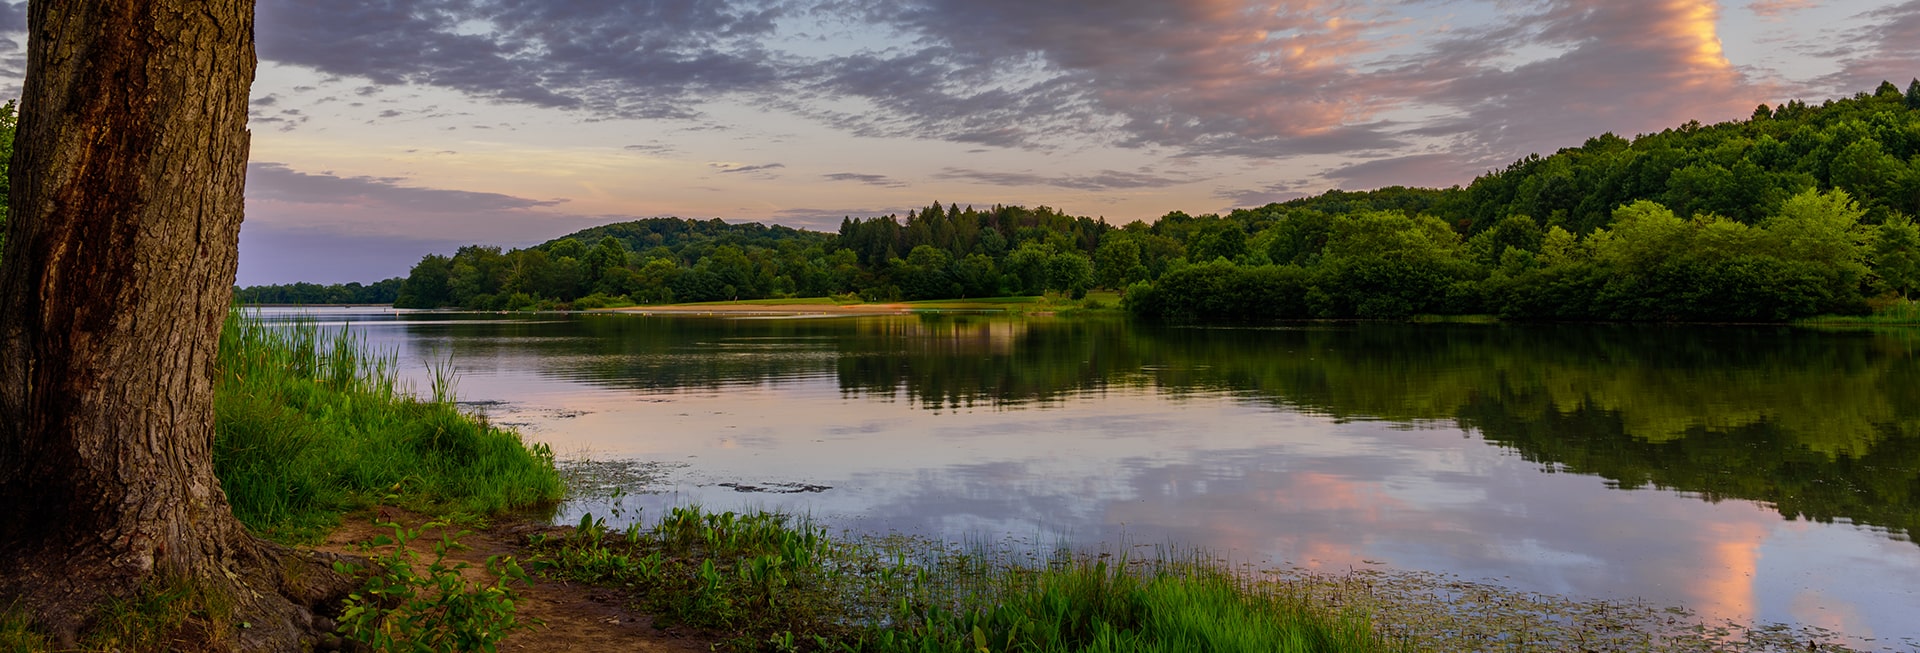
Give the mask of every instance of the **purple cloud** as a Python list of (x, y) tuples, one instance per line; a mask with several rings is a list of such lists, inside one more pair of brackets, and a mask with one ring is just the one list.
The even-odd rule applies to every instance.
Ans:
[(521, 210), (560, 204), (560, 200), (535, 200), (494, 193), (424, 188), (404, 185), (404, 178), (359, 176), (343, 177), (325, 173), (299, 172), (283, 164), (270, 162), (253, 162), (248, 167), (247, 194), (249, 200), (310, 204), (356, 206), (367, 208), (453, 214)]
[(771, 31), (779, 8), (760, 2), (582, 0), (578, 2), (488, 2), (481, 0), (425, 0), (403, 4), (376, 0), (263, 0), (257, 7), (257, 39), (260, 58), (340, 76), (366, 78), (378, 85), (421, 84), (448, 88), (496, 101), (586, 111), (601, 115), (634, 118), (685, 118), (696, 114), (689, 105), (710, 94), (763, 88), (778, 77), (777, 69), (755, 40)]
[(822, 176), (833, 181), (849, 181), (874, 186), (889, 188), (901, 188), (910, 185), (905, 182), (893, 179), (885, 175), (852, 173), (833, 173)]
[(975, 181), (992, 185), (1015, 187), (1047, 186), (1074, 190), (1097, 191), (1168, 187), (1189, 183), (1196, 180), (1163, 176), (1144, 172), (1130, 172), (1107, 170), (1089, 175), (1047, 175), (1031, 173), (984, 171), (949, 167), (936, 177), (942, 179)]

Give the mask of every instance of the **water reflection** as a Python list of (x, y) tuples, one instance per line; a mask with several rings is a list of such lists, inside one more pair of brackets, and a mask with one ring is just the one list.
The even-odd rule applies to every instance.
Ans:
[[(436, 315), (367, 329), (376, 343), (401, 349), (403, 362), (452, 357), (466, 399), (507, 402), (491, 412), (565, 451), (685, 463), (666, 494), (627, 499), (626, 508), (695, 501), (722, 508), (755, 505), (807, 512), (847, 528), (1035, 541), (1175, 543), (1328, 570), (1381, 565), (1495, 578), (1527, 590), (1685, 604), (1717, 616), (1812, 623), (1880, 637), (1920, 637), (1920, 548), (1909, 542), (1920, 523), (1920, 378), (1913, 337), (1900, 333), (1820, 333), (1770, 328), (1325, 326), (1267, 329), (1158, 329), (1105, 320), (897, 317), (818, 320), (734, 320), (600, 315), (527, 320)], [(744, 494), (721, 484), (830, 486), (817, 494)]]

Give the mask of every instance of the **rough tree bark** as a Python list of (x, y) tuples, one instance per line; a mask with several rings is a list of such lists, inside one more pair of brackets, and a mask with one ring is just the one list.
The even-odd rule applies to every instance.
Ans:
[(212, 471), (212, 400), (216, 348), (235, 273), (248, 146), (247, 107), (255, 67), (252, 0), (32, 0), (29, 9), (28, 66), (11, 178), (11, 213), (0, 270), (0, 607), (17, 600), (55, 637), (71, 643), (105, 599), (131, 596), (146, 583), (181, 583), (233, 600), (235, 632), (210, 634), (212, 642), (243, 650), (294, 650), (311, 622), (310, 608), (338, 591), (341, 579), (309, 556), (259, 541), (234, 520)]

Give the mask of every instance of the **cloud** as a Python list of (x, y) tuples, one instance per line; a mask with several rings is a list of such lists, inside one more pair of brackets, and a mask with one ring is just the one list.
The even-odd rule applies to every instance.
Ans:
[(725, 174), (736, 173), (759, 172), (772, 170), (787, 167), (781, 163), (775, 163), (751, 165), (743, 165), (731, 163), (712, 163), (711, 167), (718, 168), (718, 172)]
[(364, 176), (342, 177), (327, 173), (307, 173), (294, 170), (285, 164), (270, 162), (255, 162), (248, 165), (247, 195), (249, 200), (361, 207), (365, 209), (451, 214), (521, 210), (560, 204), (560, 200), (535, 200), (494, 193), (426, 188), (403, 185), (405, 178)]
[[(1430, 183), (1464, 183), (1483, 170), (1500, 167), (1526, 154), (1576, 146), (1598, 132), (1647, 133), (1694, 120), (1713, 122), (1745, 117), (1771, 90), (1749, 81), (1723, 54), (1717, 30), (1717, 0), (1552, 0), (1535, 12), (1518, 14), (1501, 23), (1431, 43), (1420, 53), (1391, 60), (1385, 74), (1397, 78), (1416, 104), (1450, 108), (1454, 113), (1420, 123), (1405, 133), (1444, 140), (1460, 165), (1452, 179), (1438, 174), (1441, 157), (1415, 158)], [(1525, 47), (1555, 52), (1516, 64), (1502, 63)], [(1373, 179), (1367, 167), (1345, 171), (1351, 177)]]
[(1750, 11), (1759, 16), (1776, 20), (1786, 14), (1816, 7), (1820, 4), (1820, 0), (1754, 0), (1747, 6)]
[(425, 0), (403, 3), (380, 0), (265, 0), (257, 5), (257, 43), (261, 59), (308, 68), (330, 75), (371, 80), (361, 95), (371, 95), (380, 86), (416, 84), (446, 88), (497, 101), (590, 112), (597, 115), (636, 118), (684, 118), (696, 114), (691, 105), (699, 99), (742, 90), (761, 89), (778, 77), (778, 69), (755, 40), (771, 32), (781, 9), (766, 2), (584, 0), (577, 2), (489, 2), (482, 0)]
[(1196, 180), (1162, 176), (1143, 172), (1129, 172), (1106, 170), (1091, 175), (1046, 175), (1026, 173), (985, 171), (948, 167), (935, 176), (940, 179), (975, 181), (992, 185), (1015, 187), (1048, 186), (1073, 190), (1096, 191), (1160, 188), (1190, 183)]
[(905, 182), (893, 179), (885, 175), (850, 173), (831, 173), (823, 176), (827, 179), (835, 181), (850, 181), (875, 186), (889, 188), (901, 188), (910, 185)]
[(1871, 89), (1882, 81), (1908, 81), (1920, 75), (1920, 35), (1920, 0), (1908, 0), (1902, 3), (1865, 12), (1857, 17), (1866, 23), (1853, 39), (1842, 47), (1842, 51), (1852, 53), (1843, 59), (1841, 71), (1825, 79), (1834, 91), (1849, 93)]
[(678, 147), (655, 140), (648, 143), (627, 145), (623, 149), (630, 151), (659, 156), (663, 156), (678, 153)]
[(947, 140), (1005, 146), (1040, 147), (1066, 137), (1103, 139), (1115, 144), (1207, 151), (1225, 147), (1267, 155), (1389, 146), (1394, 142), (1376, 130), (1370, 116), (1384, 106), (1355, 75), (1354, 60), (1378, 46), (1362, 38), (1377, 17), (1340, 4), (1312, 0), (1163, 2), (1152, 0), (931, 0), (904, 2), (846, 2), (869, 20), (917, 37), (918, 48), (884, 53), (862, 53), (827, 61), (800, 77), (812, 80), (809, 90), (821, 96), (866, 98), (881, 111), (815, 112), (833, 124), (866, 135), (930, 135)]
[[(1458, 183), (1531, 152), (1573, 145), (1600, 131), (1650, 132), (1694, 119), (1713, 121), (1741, 117), (1768, 94), (1726, 59), (1717, 36), (1717, 0), (1551, 0), (1501, 4), (1502, 14), (1478, 25), (1417, 25), (1377, 4), (1309, 0), (1160, 2), (1151, 0), (926, 0), (903, 2), (849, 0), (834, 7), (914, 38), (911, 46), (831, 58), (795, 75), (804, 91), (787, 108), (859, 135), (931, 138), (1006, 147), (1053, 149), (1065, 143), (1168, 149), (1177, 157), (1277, 158), (1333, 153), (1376, 159), (1421, 143), (1457, 149), (1459, 167), (1447, 174), (1429, 157), (1421, 183)], [(823, 104), (823, 98), (859, 98), (865, 105)], [(1807, 5), (1805, 0), (1772, 0), (1780, 10)], [(1070, 182), (1050, 185), (1079, 189), (1109, 186)], [(1028, 183), (1013, 174), (1004, 183)]]
[(0, 34), (24, 34), (27, 29), (27, 2), (6, 2), (0, 4)]
[(1298, 190), (1301, 186), (1289, 183), (1280, 183), (1252, 189), (1218, 189), (1212, 195), (1217, 198), (1230, 201), (1233, 208), (1244, 208), (1264, 206), (1269, 204), (1307, 197), (1309, 193)]
[[(1768, 95), (1725, 59), (1717, 35), (1718, 0), (1545, 0), (1481, 2), (1439, 21), (1409, 16), (1432, 2), (1367, 3), (1332, 0), (839, 0), (803, 4), (794, 0), (675, 0), (647, 3), (594, 0), (560, 3), (433, 0), (397, 4), (376, 0), (264, 0), (258, 11), (262, 59), (371, 82), (362, 93), (408, 84), (447, 88), (495, 101), (578, 111), (591, 118), (690, 118), (716, 98), (743, 97), (763, 108), (800, 115), (855, 136), (939, 140), (987, 147), (1055, 150), (1110, 146), (1150, 149), (1181, 157), (1283, 158), (1333, 153), (1372, 159), (1442, 142), (1462, 154), (1461, 178), (1526, 154), (1576, 143), (1593, 133), (1650, 131), (1690, 120), (1740, 117)], [(1884, 56), (1861, 65), (1884, 68), (1900, 60), (1898, 25), (1881, 27)], [(1816, 0), (1753, 0), (1747, 8), (1770, 15), (1811, 7)], [(824, 46), (794, 44), (802, 37), (832, 42)]]
[(1461, 170), (1472, 168), (1474, 164), (1452, 153), (1432, 153), (1380, 159), (1345, 166), (1326, 172), (1324, 177), (1341, 182), (1342, 188), (1377, 188), (1387, 186), (1405, 186), (1442, 188), (1461, 183)]

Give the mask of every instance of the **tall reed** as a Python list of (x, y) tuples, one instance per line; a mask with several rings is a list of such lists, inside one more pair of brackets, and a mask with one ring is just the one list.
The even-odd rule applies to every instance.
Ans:
[(519, 435), (459, 410), (453, 402), (451, 368), (435, 366), (434, 398), (416, 397), (398, 380), (394, 354), (373, 351), (362, 336), (348, 329), (324, 330), (310, 321), (274, 325), (236, 310), (230, 314), (221, 336), (216, 407), (215, 468), (237, 517), (258, 532), (284, 540), (312, 539), (336, 524), (343, 513), (381, 501), (437, 513), (490, 514), (521, 506), (556, 501), (564, 494), (551, 451), (542, 444), (528, 445)]

